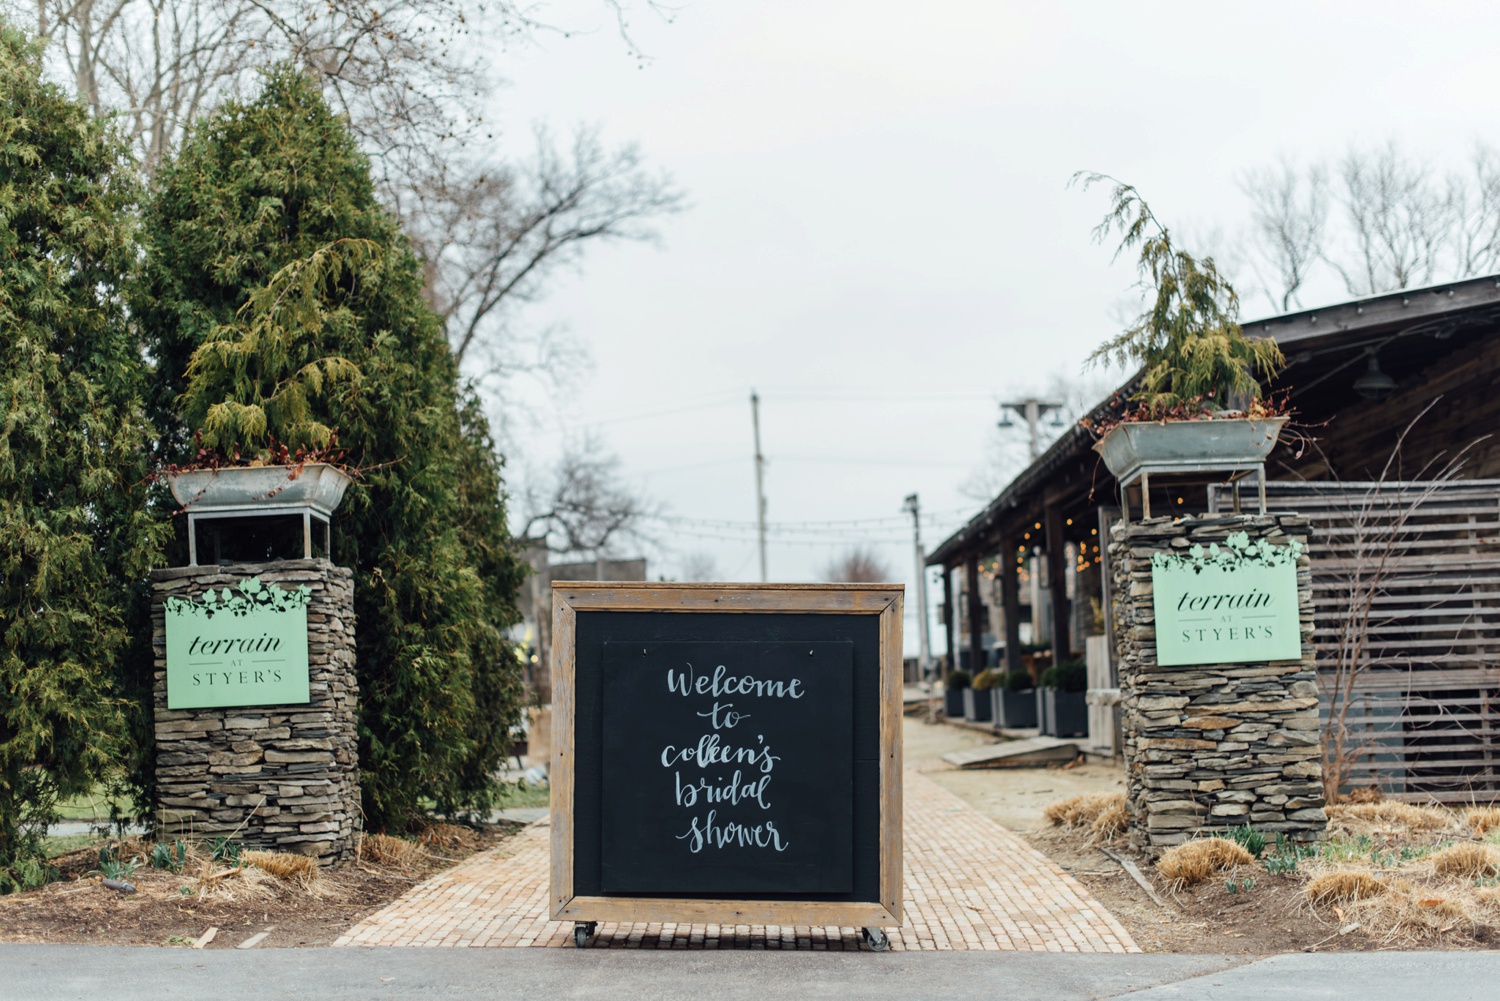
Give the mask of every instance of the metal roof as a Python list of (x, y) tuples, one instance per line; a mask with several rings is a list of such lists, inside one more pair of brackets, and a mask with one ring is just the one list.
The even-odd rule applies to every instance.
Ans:
[[(1346, 354), (1416, 333), (1445, 337), (1469, 319), (1500, 320), (1500, 274), (1416, 289), (1410, 289), (1259, 319), (1241, 324), (1248, 336), (1273, 336), (1289, 362), (1275, 383), (1286, 384), (1285, 373), (1314, 362), (1318, 356), (1334, 351)], [(1095, 437), (1076, 423), (1004, 488), (997, 497), (926, 556), (928, 565), (950, 563), (967, 548), (965, 544), (984, 535), (999, 522), (1006, 512), (1021, 507), (1062, 465), (1089, 454)], [(1141, 373), (1137, 374), (1089, 411), (1088, 417), (1094, 424), (1122, 411)]]

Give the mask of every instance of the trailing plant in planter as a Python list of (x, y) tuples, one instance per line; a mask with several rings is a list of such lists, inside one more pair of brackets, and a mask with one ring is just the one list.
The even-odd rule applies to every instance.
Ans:
[(1093, 232), (1099, 242), (1118, 231), (1120, 239), (1117, 255), (1139, 247), (1138, 268), (1142, 285), (1153, 298), (1145, 312), (1127, 329), (1106, 342), (1090, 356), (1090, 362), (1112, 361), (1143, 366), (1139, 387), (1132, 399), (1141, 406), (1126, 419), (1145, 420), (1209, 418), (1221, 413), (1258, 408), (1269, 415), (1272, 405), (1262, 400), (1258, 375), (1273, 376), (1285, 360), (1274, 339), (1248, 339), (1237, 321), (1239, 298), (1229, 281), (1218, 271), (1212, 257), (1197, 258), (1175, 244), (1169, 230), (1162, 225), (1135, 187), (1099, 173), (1076, 174), (1085, 189), (1100, 181), (1113, 184), (1110, 211)]
[[(1124, 478), (1146, 463), (1190, 465), (1205, 462), (1254, 464), (1273, 448), (1285, 419), (1283, 403), (1262, 396), (1261, 379), (1275, 376), (1285, 359), (1272, 338), (1248, 338), (1238, 322), (1239, 300), (1235, 290), (1210, 257), (1199, 258), (1179, 247), (1135, 187), (1099, 173), (1074, 175), (1085, 188), (1104, 181), (1112, 185), (1110, 211), (1093, 232), (1097, 241), (1119, 234), (1117, 255), (1136, 250), (1139, 284), (1149, 297), (1147, 307), (1129, 328), (1104, 343), (1090, 357), (1091, 364), (1109, 361), (1141, 368), (1131, 408), (1113, 422), (1088, 427), (1101, 437), (1095, 446), (1113, 475)], [(1188, 426), (1188, 432), (1163, 429)]]

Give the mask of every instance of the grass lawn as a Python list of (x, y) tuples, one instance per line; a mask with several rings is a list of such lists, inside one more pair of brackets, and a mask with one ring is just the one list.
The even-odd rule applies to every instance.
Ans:
[(72, 851), (89, 846), (101, 841), (97, 836), (90, 834), (81, 834), (62, 836), (49, 836), (42, 840), (48, 858), (53, 858)]
[(113, 800), (105, 794), (103, 787), (97, 786), (89, 792), (60, 801), (57, 810), (60, 819), (70, 821), (106, 821), (110, 818), (112, 804), (117, 803), (122, 807), (121, 812), (128, 814), (135, 814), (134, 804), (126, 800)]
[(550, 803), (550, 785), (530, 785), (523, 780), (513, 784), (505, 785), (497, 801), (497, 808), (527, 808), (548, 807)]

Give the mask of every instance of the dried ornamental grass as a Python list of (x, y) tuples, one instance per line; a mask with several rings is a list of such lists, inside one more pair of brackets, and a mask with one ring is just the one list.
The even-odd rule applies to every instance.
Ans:
[(1383, 931), (1386, 941), (1403, 940), (1409, 942), (1441, 938), (1462, 928), (1471, 935), (1476, 923), (1475, 917), (1476, 903), (1474, 897), (1412, 884), (1403, 880), (1394, 885), (1389, 893), (1370, 899), (1359, 905), (1358, 912), (1371, 930)]
[(1331, 805), (1324, 808), (1330, 821), (1360, 820), (1369, 823), (1399, 826), (1412, 831), (1436, 831), (1445, 829), (1452, 825), (1454, 818), (1450, 812), (1394, 801), (1376, 803)]
[(1107, 839), (1124, 833), (1127, 827), (1128, 818), (1123, 795), (1121, 795), (1118, 802), (1113, 803), (1100, 812), (1091, 827), (1097, 835)]
[(414, 842), (382, 834), (373, 834), (362, 837), (359, 847), (359, 855), (360, 859), (378, 864), (400, 868), (411, 868), (422, 853), (420, 847)]
[(476, 834), (472, 829), (458, 825), (445, 823), (437, 823), (424, 828), (417, 837), (418, 844), (425, 847), (432, 846), (451, 851), (475, 847), (478, 841)]
[(1308, 901), (1317, 906), (1328, 906), (1350, 903), (1386, 894), (1390, 889), (1389, 885), (1364, 871), (1348, 869), (1339, 869), (1320, 874), (1309, 881), (1304, 891)]
[(1052, 824), (1069, 829), (1081, 827), (1094, 827), (1102, 815), (1117, 807), (1123, 816), (1125, 797), (1123, 793), (1108, 794), (1082, 794), (1050, 804), (1043, 810), (1044, 817)]
[(1491, 846), (1471, 843), (1459, 843), (1432, 854), (1430, 860), (1436, 873), (1469, 880), (1500, 875), (1500, 851)]
[(205, 859), (193, 881), (194, 896), (200, 899), (218, 899), (228, 902), (254, 900), (267, 900), (277, 896), (277, 882), (273, 877), (257, 868), (245, 865), (231, 868), (222, 868), (211, 859)]
[(1241, 865), (1250, 865), (1255, 859), (1244, 847), (1230, 840), (1215, 837), (1191, 841), (1167, 850), (1157, 863), (1156, 870), (1176, 889), (1202, 882), (1220, 872)]
[(309, 856), (291, 853), (259, 851), (245, 851), (242, 856), (244, 862), (282, 880), (306, 886), (318, 878), (319, 868), (315, 859)]
[(1500, 831), (1500, 807), (1491, 806), (1471, 808), (1465, 812), (1465, 820), (1473, 834), (1480, 837), (1490, 831)]

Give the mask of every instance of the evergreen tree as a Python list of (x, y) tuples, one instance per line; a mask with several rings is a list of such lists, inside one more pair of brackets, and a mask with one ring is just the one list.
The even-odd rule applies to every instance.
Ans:
[(161, 529), (146, 516), (142, 486), (148, 436), (141, 405), (142, 363), (122, 306), (122, 288), (134, 265), (133, 210), (136, 194), (125, 145), (55, 87), (41, 82), (41, 50), (0, 22), (0, 890), (37, 880), (39, 840), (59, 798), (83, 792), (116, 774), (127, 747), (129, 709), (120, 667), (133, 640), (128, 611), (140, 607), (146, 571), (159, 559)]
[(272, 436), (287, 444), (319, 445), (335, 431), (349, 465), (360, 471), (336, 519), (334, 560), (354, 569), (364, 808), (371, 828), (401, 827), (420, 813), (422, 797), (447, 810), (485, 805), (520, 707), (519, 664), (502, 631), (514, 621), (520, 563), (510, 546), (499, 469), (482, 415), (462, 395), (444, 331), (423, 297), (423, 270), (394, 219), (376, 200), (367, 161), (311, 82), (287, 68), (269, 72), (257, 100), (227, 105), (197, 126), (176, 159), (162, 169), (147, 217), (147, 275), (138, 304), (157, 374), (153, 413), (166, 430), (164, 459), (182, 461), (192, 432), (203, 431), (205, 444), (259, 450)]

